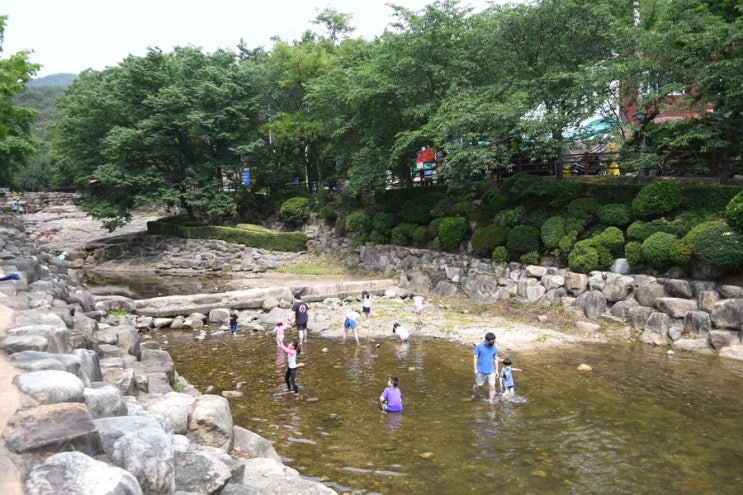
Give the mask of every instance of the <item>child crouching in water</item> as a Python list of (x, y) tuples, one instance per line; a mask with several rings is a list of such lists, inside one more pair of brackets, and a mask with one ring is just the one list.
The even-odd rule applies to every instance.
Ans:
[(512, 396), (515, 394), (514, 387), (513, 371), (523, 371), (520, 369), (511, 367), (512, 362), (509, 358), (505, 358), (503, 362), (504, 366), (500, 374), (501, 387), (504, 396)]
[(293, 340), (288, 347), (283, 344), (283, 342), (279, 342), (279, 347), (287, 354), (288, 362), (285, 378), (285, 382), (287, 386), (287, 391), (290, 392), (293, 388), (295, 396), (299, 396), (299, 390), (296, 381), (297, 362), (296, 360), (301, 351), (298, 344), (297, 340)]
[(402, 395), (398, 385), (399, 382), (397, 377), (392, 376), (388, 378), (387, 387), (379, 398), (381, 406), (385, 412), (400, 412), (403, 410), (403, 406), (401, 397)]

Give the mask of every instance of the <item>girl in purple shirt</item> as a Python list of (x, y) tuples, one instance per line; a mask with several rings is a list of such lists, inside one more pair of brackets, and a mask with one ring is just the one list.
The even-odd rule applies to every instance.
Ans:
[(397, 377), (392, 376), (388, 379), (387, 386), (383, 392), (379, 399), (383, 409), (386, 412), (400, 412), (403, 410), (403, 406), (401, 398), (401, 392), (398, 386), (399, 381)]

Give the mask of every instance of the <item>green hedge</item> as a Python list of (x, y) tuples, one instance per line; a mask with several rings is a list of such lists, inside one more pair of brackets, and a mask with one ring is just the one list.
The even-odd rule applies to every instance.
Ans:
[(217, 239), (232, 243), (274, 251), (295, 252), (305, 251), (307, 247), (307, 235), (301, 232), (276, 232), (260, 227), (243, 224), (234, 227), (189, 225), (184, 216), (179, 216), (148, 222), (147, 227), (148, 233), (155, 235), (163, 235), (191, 239)]
[(702, 261), (714, 266), (726, 269), (734, 269), (743, 265), (743, 236), (725, 225), (719, 225), (705, 230), (701, 232), (694, 246), (694, 254)]
[(668, 181), (659, 181), (646, 185), (637, 195), (634, 199), (631, 207), (633, 215), (638, 218), (650, 218), (662, 216), (677, 209), (681, 204), (683, 199), (681, 187), (676, 183)]

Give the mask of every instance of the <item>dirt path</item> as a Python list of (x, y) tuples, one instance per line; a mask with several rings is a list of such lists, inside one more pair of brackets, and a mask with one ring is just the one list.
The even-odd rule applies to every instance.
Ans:
[[(19, 371), (4, 352), (0, 352), (0, 432), (4, 431), (8, 421), (21, 406), (20, 392), (13, 382)], [(23, 491), (20, 479), (20, 474), (11, 460), (3, 440), (0, 444), (0, 492), (4, 495), (22, 495)], [(0, 340), (4, 339), (8, 328), (13, 325), (16, 313), (2, 303), (4, 295), (0, 292)]]

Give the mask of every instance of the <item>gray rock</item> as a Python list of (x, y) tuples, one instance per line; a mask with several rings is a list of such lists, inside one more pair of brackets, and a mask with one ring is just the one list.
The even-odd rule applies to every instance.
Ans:
[[(305, 479), (300, 477), (297, 471), (271, 459), (262, 458), (240, 460), (245, 466), (245, 474), (241, 484), (254, 489), (258, 493), (266, 495), (332, 495), (336, 492), (320, 483)], [(231, 483), (226, 487), (227, 493), (242, 494), (247, 492), (231, 491), (233, 487)]]
[(143, 364), (147, 373), (166, 373), (168, 384), (172, 387), (175, 377), (175, 367), (171, 357), (166, 351), (152, 350), (148, 349), (141, 352), (141, 361)]
[(231, 471), (222, 461), (200, 452), (174, 452), (176, 488), (177, 492), (208, 494), (220, 493), (221, 489), (231, 480)]
[(739, 361), (743, 361), (743, 345), (738, 344), (725, 347), (720, 350), (719, 355), (722, 358), (734, 359)]
[(127, 415), (128, 410), (126, 403), (123, 399), (123, 395), (118, 388), (111, 386), (102, 386), (95, 388), (85, 388), (84, 393), (84, 401), (93, 418), (96, 419), (104, 417), (123, 416)]
[(665, 285), (665, 289), (669, 296), (674, 297), (689, 299), (693, 298), (693, 293), (691, 285), (688, 281), (684, 280), (674, 279), (672, 280), (668, 280)]
[(92, 382), (100, 382), (103, 380), (101, 371), (100, 362), (97, 354), (95, 351), (86, 349), (76, 349), (72, 351), (72, 355), (78, 357), (80, 361), (80, 369), (82, 373), (86, 378), (83, 381), (87, 387)]
[(203, 395), (197, 398), (189, 421), (188, 438), (195, 444), (218, 448), (226, 452), (231, 452), (233, 445), (233, 423), (229, 404), (226, 398), (214, 395)]
[(684, 318), (687, 312), (692, 311), (697, 311), (698, 307), (696, 301), (688, 299), (666, 297), (656, 298), (656, 306), (658, 310), (667, 314), (674, 319)]
[(596, 290), (586, 293), (585, 300), (585, 313), (587, 318), (596, 318), (606, 311), (607, 307), (606, 300), (602, 292)]
[(671, 319), (667, 314), (658, 312), (653, 312), (645, 323), (643, 332), (640, 338), (640, 342), (656, 345), (667, 345), (667, 340), (668, 332), (671, 325)]
[(720, 284), (717, 288), (719, 293), (722, 298), (732, 299), (739, 298), (743, 298), (743, 287), (736, 285), (724, 284)]
[(152, 415), (145, 416), (121, 416), (100, 418), (93, 421), (99, 433), (103, 449), (109, 456), (113, 453), (115, 442), (121, 437), (128, 433), (152, 428), (159, 429), (166, 433), (170, 439), (173, 433), (169, 424), (163, 418)]
[(3, 437), (9, 450), (16, 453), (24, 453), (31, 452), (39, 454), (48, 453), (55, 453), (65, 449), (74, 448), (78, 451), (87, 453), (91, 455), (97, 455), (102, 452), (102, 448), (99, 435), (88, 410), (83, 403), (60, 403), (29, 408), (17, 412), (13, 417), (9, 419)]
[(722, 330), (710, 330), (707, 341), (710, 346), (717, 351), (719, 351), (723, 348), (728, 346), (740, 344), (740, 333), (736, 331)]
[(80, 358), (74, 355), (34, 351), (24, 351), (12, 354), (11, 358), (18, 367), (26, 371), (55, 370), (66, 371), (80, 377), (81, 362)]
[(52, 456), (43, 463), (32, 469), (25, 483), (26, 493), (38, 495), (142, 495), (142, 491), (135, 477), (125, 470), (96, 460), (80, 452), (64, 452)]
[(186, 434), (188, 430), (189, 415), (196, 401), (196, 397), (186, 394), (172, 391), (163, 396), (141, 397), (140, 401), (145, 409), (151, 413), (158, 414), (164, 417), (172, 427), (176, 434)]
[(719, 294), (713, 290), (703, 290), (698, 293), (697, 300), (698, 305), (700, 310), (705, 311), (711, 313), (714, 307), (714, 304), (720, 300)]
[(714, 304), (711, 316), (714, 327), (721, 329), (733, 329), (740, 330), (743, 319), (743, 298), (739, 299), (724, 299)]
[(707, 338), (696, 338), (694, 339), (681, 339), (674, 341), (672, 345), (672, 349), (676, 350), (691, 351), (705, 353), (712, 353), (713, 351), (710, 347), (707, 342)]
[(631, 277), (615, 274), (608, 274), (602, 291), (608, 303), (614, 303), (621, 300), (624, 300), (632, 290), (634, 285), (634, 279)]
[(144, 494), (171, 494), (175, 492), (175, 462), (171, 437), (160, 428), (147, 428), (127, 433), (115, 441), (111, 458), (114, 464), (124, 469), (135, 476)]
[(23, 392), (36, 400), (41, 404), (53, 404), (65, 402), (84, 402), (84, 386), (82, 381), (75, 375), (66, 371), (50, 370), (40, 370), (21, 374), (16, 376), (15, 382), (19, 389)]
[(45, 337), (38, 335), (23, 335), (19, 336), (10, 336), (5, 338), (0, 345), (9, 355), (17, 352), (30, 351), (38, 351), (43, 352), (47, 350), (48, 346), (48, 341)]
[(282, 462), (281, 458), (274, 448), (271, 442), (259, 435), (239, 426), (234, 426), (234, 443), (233, 450), (242, 454), (246, 454), (250, 458), (262, 457), (272, 459), (278, 462)]
[(640, 305), (652, 308), (656, 308), (656, 300), (662, 297), (666, 297), (664, 286), (655, 282), (640, 286), (635, 289), (635, 298)]
[(684, 317), (684, 328), (691, 334), (695, 336), (706, 336), (711, 329), (711, 319), (709, 313), (702, 311), (688, 311)]
[(613, 263), (610, 269), (612, 272), (625, 275), (631, 273), (631, 269), (627, 259), (625, 258), (617, 258)]
[(46, 338), (48, 343), (47, 351), (51, 353), (68, 354), (71, 350), (69, 340), (69, 331), (65, 326), (45, 325), (40, 324), (36, 325), (29, 325), (8, 329), (7, 336), (23, 336), (34, 335)]

